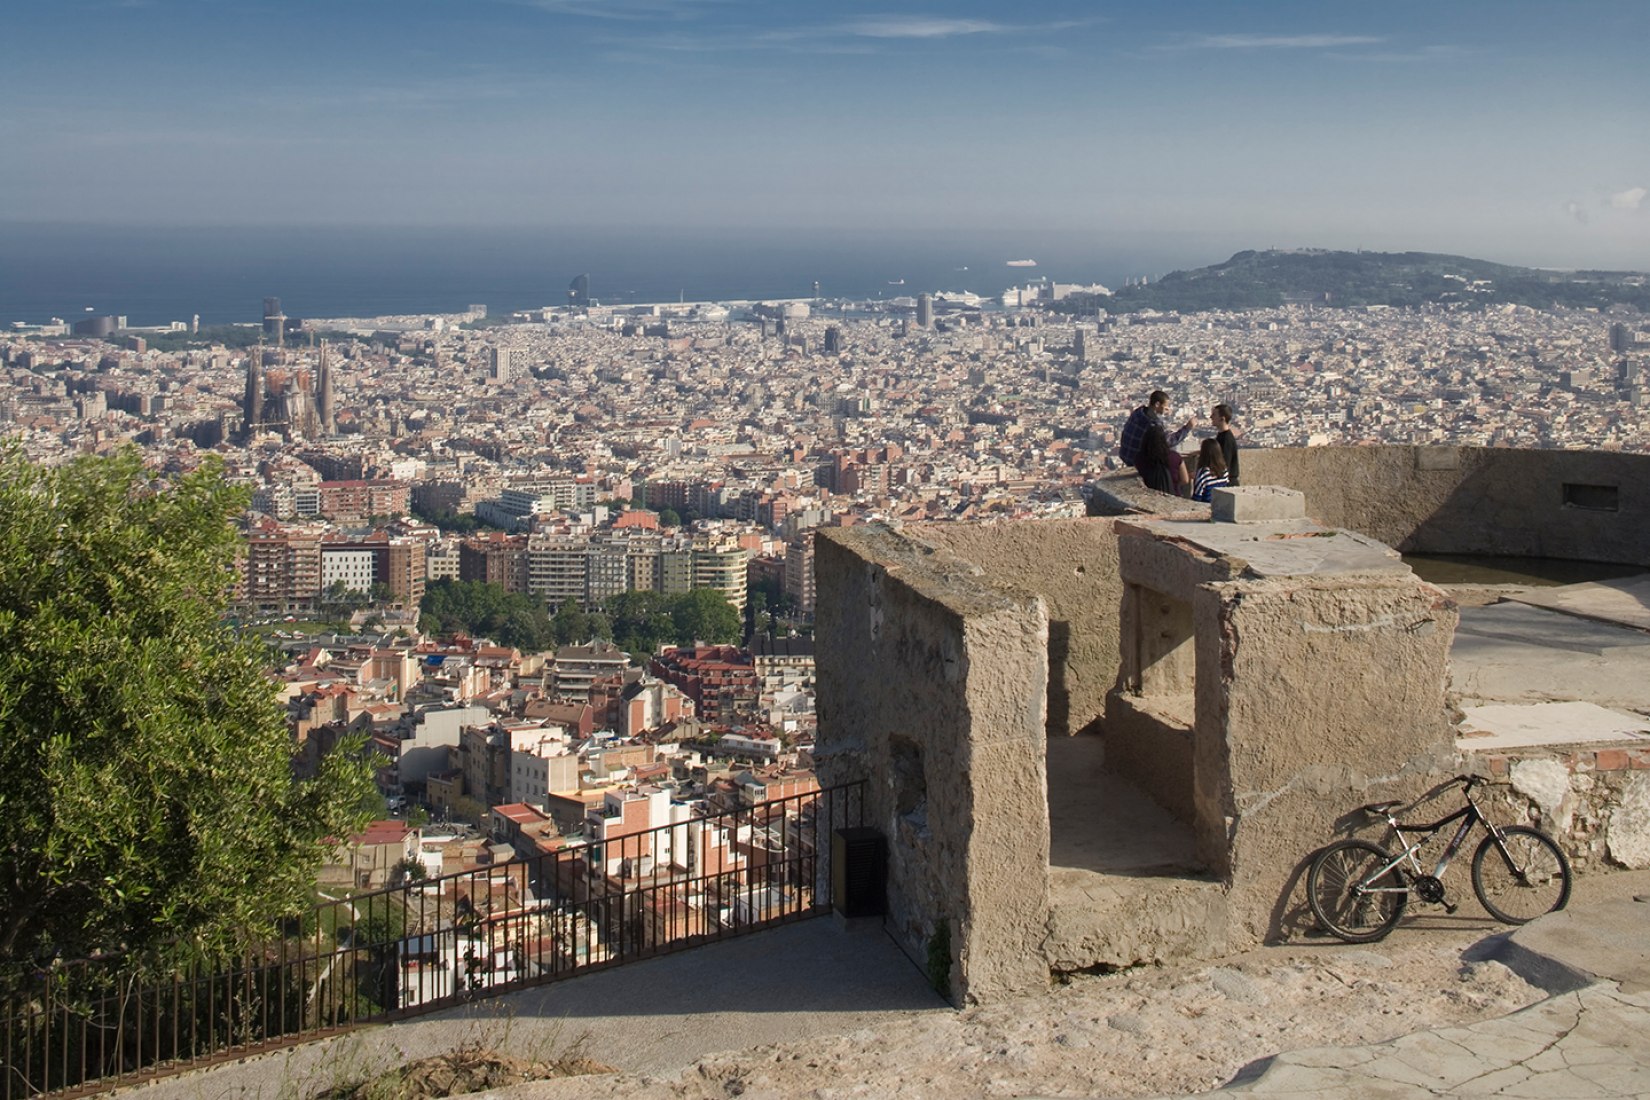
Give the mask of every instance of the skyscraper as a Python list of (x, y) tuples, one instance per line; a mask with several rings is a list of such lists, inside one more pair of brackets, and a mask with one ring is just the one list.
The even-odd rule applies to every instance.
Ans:
[(589, 274), (579, 274), (572, 279), (569, 285), (568, 293), (569, 305), (575, 308), (583, 308), (589, 306)]
[(832, 355), (840, 354), (841, 348), (841, 335), (839, 326), (832, 325), (825, 328), (823, 349), (825, 354)]
[(510, 380), (511, 364), (511, 354), (510, 349), (494, 346), (489, 349), (490, 355), (490, 363), (489, 380), (492, 384), (502, 386), (508, 384)]
[(929, 329), (933, 327), (933, 307), (932, 296), (926, 292), (918, 295), (916, 310), (916, 323), (920, 328)]
[(284, 347), (284, 331), (286, 318), (282, 312), (280, 299), (276, 297), (265, 297), (264, 302), (263, 330), (265, 337), (274, 336), (277, 351)]

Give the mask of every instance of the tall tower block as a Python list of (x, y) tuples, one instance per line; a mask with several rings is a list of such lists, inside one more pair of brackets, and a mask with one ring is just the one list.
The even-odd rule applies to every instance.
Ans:
[(279, 297), (265, 297), (264, 304), (263, 331), (266, 337), (273, 336), (275, 340), (275, 346), (278, 351), (284, 347), (284, 331), (286, 319), (282, 311)]

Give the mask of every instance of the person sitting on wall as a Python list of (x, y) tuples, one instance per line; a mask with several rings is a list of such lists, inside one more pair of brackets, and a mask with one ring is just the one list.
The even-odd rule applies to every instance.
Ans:
[(1214, 438), (1219, 443), (1227, 472), (1227, 483), (1232, 486), (1239, 486), (1239, 462), (1236, 436), (1232, 429), (1232, 412), (1229, 405), (1222, 403), (1214, 406), (1211, 413), (1211, 422), (1218, 432)]
[(1164, 425), (1170, 406), (1168, 396), (1163, 390), (1155, 390), (1150, 395), (1147, 404), (1135, 409), (1124, 425), (1119, 451), (1122, 460), (1135, 467), (1146, 487), (1170, 494), (1177, 494), (1177, 481), (1172, 466), (1172, 448), (1181, 441), (1193, 425), (1190, 418), (1171, 435)]
[(1191, 496), (1192, 501), (1211, 502), (1213, 488), (1228, 486), (1228, 474), (1221, 446), (1217, 438), (1209, 438), (1201, 443)]

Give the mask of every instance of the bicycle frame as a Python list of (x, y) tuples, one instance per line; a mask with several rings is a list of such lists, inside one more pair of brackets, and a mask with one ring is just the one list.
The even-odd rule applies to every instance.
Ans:
[[(1461, 819), (1461, 824), (1445, 848), (1429, 876), (1434, 879), (1441, 878), (1477, 824), (1481, 824), (1500, 845), (1501, 831), (1479, 808), (1471, 797), (1471, 783), (1465, 783), (1462, 792), (1467, 805), (1436, 822), (1401, 824), (1390, 809), (1384, 814), (1391, 834), (1404, 849), (1389, 862), (1365, 878), (1366, 882), (1378, 879), (1400, 865), (1406, 864), (1416, 877), (1429, 877), (1416, 855), (1425, 844), (1451, 823)], [(1369, 887), (1360, 883), (1355, 889), (1360, 893), (1410, 893), (1410, 885), (1390, 887)], [(1412, 842), (1405, 834), (1406, 828), (1412, 836), (1419, 834), (1419, 839)]]

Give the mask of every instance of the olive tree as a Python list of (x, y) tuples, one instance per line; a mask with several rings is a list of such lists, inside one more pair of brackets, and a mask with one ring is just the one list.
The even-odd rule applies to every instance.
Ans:
[(176, 946), (198, 949), (224, 948), (294, 912), (308, 898), (327, 839), (359, 828), (371, 783), (370, 766), (356, 752), (334, 752), (314, 779), (297, 782), (282, 708), (255, 640), (238, 638), (222, 621), (232, 585), (239, 537), (232, 524), (249, 499), (213, 465), (165, 480), (146, 469), (135, 449), (45, 469), (12, 449), (0, 451), (0, 961)]

